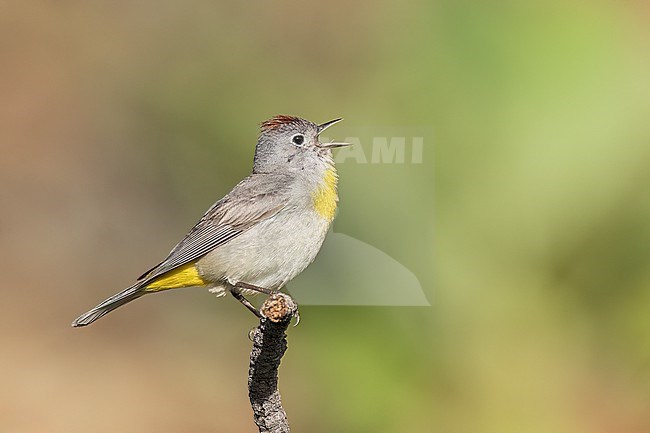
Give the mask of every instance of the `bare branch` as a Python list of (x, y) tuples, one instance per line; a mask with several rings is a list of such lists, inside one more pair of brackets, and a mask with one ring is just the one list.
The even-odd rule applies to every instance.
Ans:
[(254, 329), (252, 337), (253, 343), (250, 359), (249, 378), (248, 377), (249, 396), (254, 414), (254, 420), (259, 429), (260, 433), (289, 433), (290, 429), (286, 415), (281, 403), (280, 394), (278, 390), (278, 367), (287, 348), (286, 331), (293, 316), (297, 314), (297, 305), (289, 295), (278, 293), (269, 297), (264, 303), (260, 311), (262, 315), (259, 326)]

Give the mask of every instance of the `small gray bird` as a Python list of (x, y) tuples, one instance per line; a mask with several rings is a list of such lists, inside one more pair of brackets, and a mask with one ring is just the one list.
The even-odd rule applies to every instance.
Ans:
[(319, 134), (342, 119), (336, 119), (319, 125), (294, 116), (278, 115), (262, 123), (260, 135), (256, 147), (252, 174), (245, 178), (229, 193), (213, 205), (161, 263), (142, 275), (134, 285), (114, 295), (79, 317), (71, 325), (75, 327), (86, 326), (113, 310), (143, 295), (183, 287), (206, 287), (218, 296), (230, 293), (252, 311), (259, 314), (243, 295), (256, 292), (271, 293), (278, 290), (304, 270), (316, 257), (336, 212), (338, 200), (337, 177), (331, 149), (349, 145), (346, 143), (320, 143)]

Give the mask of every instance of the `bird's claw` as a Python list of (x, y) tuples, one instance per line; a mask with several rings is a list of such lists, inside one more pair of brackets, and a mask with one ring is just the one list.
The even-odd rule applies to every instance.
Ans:
[(295, 318), (295, 322), (293, 326), (294, 328), (298, 326), (300, 322), (300, 314), (298, 310), (296, 310), (295, 314), (292, 316)]

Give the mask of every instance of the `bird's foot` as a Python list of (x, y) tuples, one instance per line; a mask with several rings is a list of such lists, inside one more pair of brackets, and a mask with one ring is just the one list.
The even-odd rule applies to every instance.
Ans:
[(261, 318), (263, 317), (259, 310), (252, 305), (250, 301), (243, 296), (237, 289), (235, 289), (230, 291), (231, 295), (236, 299), (250, 311), (256, 316), (256, 317)]
[(243, 282), (237, 282), (234, 286), (235, 288), (244, 289), (250, 290), (268, 295), (272, 295), (278, 293), (278, 291), (265, 288)]

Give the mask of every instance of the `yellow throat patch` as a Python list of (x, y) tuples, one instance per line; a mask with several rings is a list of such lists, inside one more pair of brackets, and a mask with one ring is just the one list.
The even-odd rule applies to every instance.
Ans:
[(207, 282), (201, 278), (194, 263), (188, 263), (161, 275), (148, 284), (144, 289), (147, 292), (153, 292), (184, 287), (203, 286), (207, 284)]
[(329, 222), (333, 220), (336, 212), (338, 199), (337, 188), (338, 176), (334, 167), (327, 170), (323, 179), (323, 183), (316, 189), (312, 195), (314, 210)]

